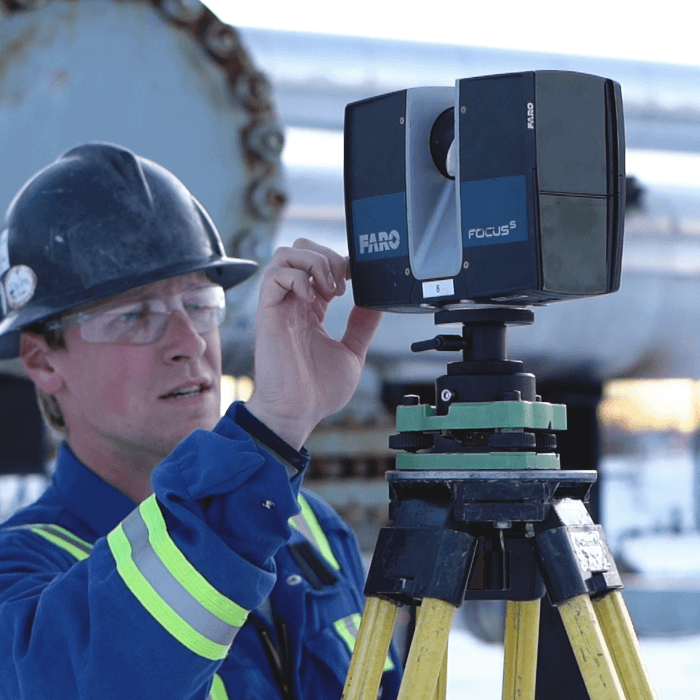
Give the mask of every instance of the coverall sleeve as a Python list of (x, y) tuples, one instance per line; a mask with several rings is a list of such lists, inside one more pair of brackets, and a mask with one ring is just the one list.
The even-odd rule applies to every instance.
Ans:
[(128, 700), (132, 698), (204, 699), (214, 675), (250, 610), (260, 605), (272, 589), (275, 579), (274, 554), (292, 535), (287, 520), (299, 511), (296, 498), (302, 476), (290, 476), (287, 466), (262, 447), (234, 421), (235, 405), (213, 431), (197, 431), (188, 438), (153, 472), (154, 495), (139, 506), (107, 536), (99, 539), (87, 559), (74, 563), (67, 554), (26, 530), (0, 531), (0, 700), (74, 699)]

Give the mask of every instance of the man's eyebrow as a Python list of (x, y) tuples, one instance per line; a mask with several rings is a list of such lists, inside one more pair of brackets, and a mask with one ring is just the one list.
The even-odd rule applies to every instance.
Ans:
[(110, 300), (99, 300), (87, 305), (75, 308), (70, 314), (90, 314), (96, 311), (102, 310), (107, 311), (146, 300), (149, 296), (133, 295), (135, 296), (123, 297), (119, 296)]
[(105, 311), (127, 305), (159, 298), (163, 296), (170, 296), (183, 293), (212, 285), (208, 277), (201, 277), (193, 273), (192, 277), (187, 280), (188, 284), (182, 288), (178, 282), (166, 280), (166, 284), (156, 290), (144, 288), (140, 289), (131, 289), (115, 294), (113, 299), (99, 300), (83, 307), (75, 308), (75, 313), (90, 313), (97, 309), (104, 308)]

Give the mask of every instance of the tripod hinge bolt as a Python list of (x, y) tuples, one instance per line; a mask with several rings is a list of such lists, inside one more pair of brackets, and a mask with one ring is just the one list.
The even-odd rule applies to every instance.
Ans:
[(446, 403), (451, 401), (454, 395), (453, 392), (448, 389), (444, 389), (441, 393), (441, 400)]

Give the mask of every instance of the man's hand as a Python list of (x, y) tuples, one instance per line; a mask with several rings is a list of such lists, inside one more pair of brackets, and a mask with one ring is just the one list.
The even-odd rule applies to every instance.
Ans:
[(348, 260), (331, 250), (305, 239), (298, 239), (291, 248), (285, 247), (277, 249), (264, 273), (255, 327), (255, 390), (246, 405), (250, 412), (298, 450), (321, 419), (339, 410), (349, 401), (357, 386), (369, 345), (379, 325), (381, 312), (353, 307), (343, 338), (339, 342), (328, 335), (323, 325), (328, 304), (335, 297), (344, 294), (349, 276)]

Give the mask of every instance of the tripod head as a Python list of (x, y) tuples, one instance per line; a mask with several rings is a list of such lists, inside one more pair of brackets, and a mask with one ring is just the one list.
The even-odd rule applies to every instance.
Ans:
[[(435, 314), (435, 324), (462, 323), (462, 335), (439, 335), (430, 340), (416, 342), (411, 347), (414, 352), (433, 351), (462, 351), (462, 362), (448, 362), (446, 374), (436, 379), (436, 397), (435, 416), (448, 416), (452, 406), (458, 411), (465, 411), (463, 404), (490, 404), (481, 408), (498, 412), (500, 406), (491, 406), (497, 401), (517, 404), (508, 408), (512, 412), (517, 406), (523, 408), (541, 400), (537, 394), (534, 374), (522, 372), (523, 362), (507, 359), (507, 325), (531, 325), (534, 320), (534, 313), (528, 309), (505, 307), (485, 307), (441, 311)], [(421, 435), (413, 431), (392, 436), (389, 445), (395, 449), (411, 451), (430, 449), (435, 452), (459, 452), (522, 451), (555, 452), (557, 439), (551, 429), (554, 422), (559, 429), (565, 429), (565, 423), (560, 420), (550, 422), (544, 419), (539, 426), (517, 425), (504, 418), (508, 424), (496, 425), (497, 419), (488, 428), (480, 420), (478, 425), (456, 424), (443, 428), (438, 436), (424, 430)], [(417, 405), (417, 397), (407, 396), (404, 400), (404, 406)]]
[[(584, 503), (597, 472), (561, 470), (554, 431), (566, 430), (566, 406), (544, 403), (536, 393), (534, 375), (522, 371), (522, 362), (507, 359), (506, 346), (507, 325), (530, 325), (535, 318), (531, 310), (507, 307), (442, 310), (436, 314), (436, 324), (462, 323), (462, 335), (443, 335), (413, 344), (412, 350), (462, 351), (462, 361), (448, 363), (446, 374), (436, 379), (437, 398), (435, 407), (419, 403), (418, 396), (408, 395), (397, 409), (397, 434), (390, 436), (389, 446), (397, 450), (396, 470), (387, 473), (391, 499), (389, 512), (392, 527), (381, 530), (365, 590), (405, 604), (415, 604), (425, 597), (436, 597), (459, 605), (463, 599), (535, 600), (546, 590), (540, 571), (548, 569), (533, 556), (533, 543), (538, 539), (537, 556), (559, 558), (570, 549), (566, 532), (567, 519), (582, 520)], [(547, 584), (556, 599), (573, 591), (597, 590), (617, 583), (616, 574), (597, 576), (606, 566), (585, 570), (573, 557), (568, 575)], [(595, 544), (601, 563), (611, 560), (595, 528), (585, 533)], [(560, 514), (558, 504), (572, 500), (576, 506)]]
[(535, 401), (535, 379), (533, 375), (522, 373), (522, 361), (507, 360), (506, 334), (508, 325), (531, 325), (534, 320), (534, 313), (528, 309), (504, 307), (471, 308), (438, 311), (435, 315), (436, 325), (458, 322), (462, 324), (462, 336), (448, 335), (438, 335), (433, 340), (414, 343), (410, 348), (415, 352), (430, 350), (447, 351), (462, 350), (463, 362), (448, 363), (448, 374), (436, 381), (436, 406), (439, 415), (445, 415), (451, 404), (457, 401), (496, 401), (516, 398), (513, 392), (520, 392), (520, 397), (529, 401)]

